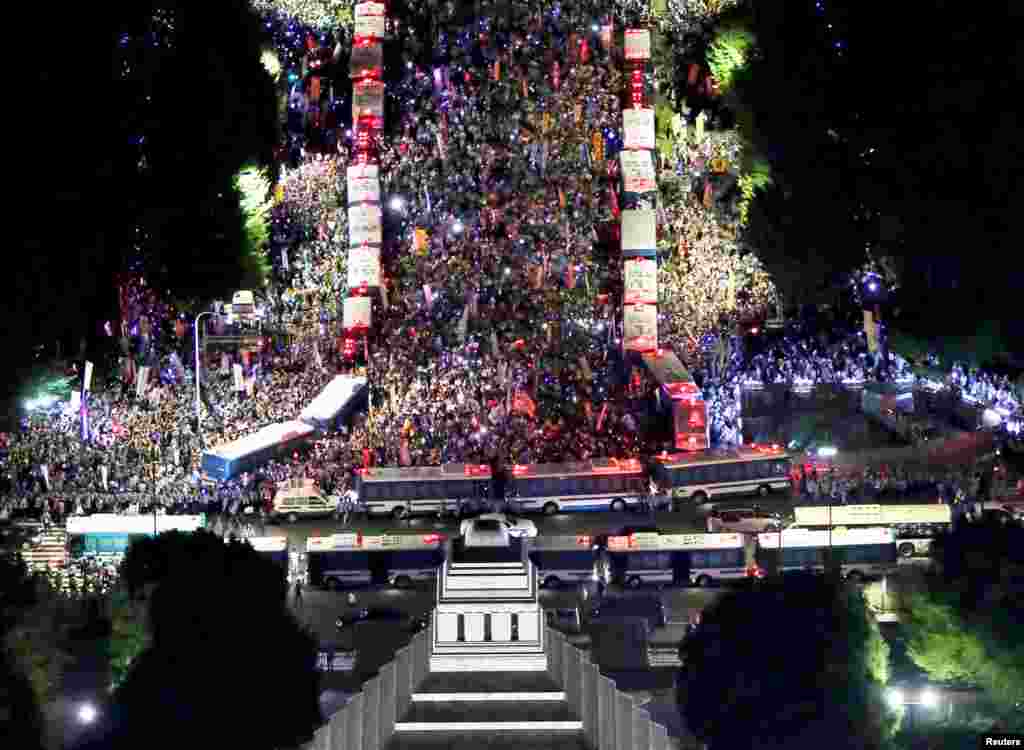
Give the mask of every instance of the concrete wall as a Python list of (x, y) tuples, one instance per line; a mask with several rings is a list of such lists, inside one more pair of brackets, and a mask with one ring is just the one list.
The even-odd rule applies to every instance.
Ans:
[(332, 716), (329, 722), (317, 730), (312, 741), (306, 744), (302, 750), (380, 750), (387, 746), (393, 734), (396, 721), (408, 709), (412, 694), (429, 673), (431, 633), (429, 628), (414, 636), (410, 644), (396, 651), (394, 659), (381, 667), (378, 675), (367, 681), (359, 692), (339, 711)]
[(571, 710), (582, 719), (584, 736), (587, 746), (596, 750), (666, 750), (670, 747), (667, 728), (652, 720), (648, 711), (636, 706), (632, 697), (617, 688), (614, 681), (600, 674), (598, 666), (591, 662), (590, 654), (574, 647), (560, 631), (549, 628), (547, 632), (546, 647), (548, 654), (548, 674), (563, 687)]

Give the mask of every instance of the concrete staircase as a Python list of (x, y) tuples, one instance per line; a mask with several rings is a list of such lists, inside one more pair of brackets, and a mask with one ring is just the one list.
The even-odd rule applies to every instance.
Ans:
[(436, 673), (429, 675), (412, 696), (408, 709), (395, 725), (389, 750), (417, 749), (476, 750), (483, 748), (495, 750), (584, 750), (583, 722), (571, 709), (564, 693), (546, 672)]

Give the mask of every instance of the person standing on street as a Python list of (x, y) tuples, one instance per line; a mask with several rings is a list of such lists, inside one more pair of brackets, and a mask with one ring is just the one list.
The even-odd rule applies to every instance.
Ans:
[(297, 577), (294, 584), (294, 602), (296, 609), (301, 609), (303, 605), (303, 588), (301, 578)]

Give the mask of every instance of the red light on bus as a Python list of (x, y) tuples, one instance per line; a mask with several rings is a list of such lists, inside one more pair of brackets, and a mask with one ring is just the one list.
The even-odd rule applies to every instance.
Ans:
[(427, 544), (431, 544), (440, 543), (444, 541), (446, 537), (442, 534), (436, 533), (424, 535), (421, 538), (423, 543)]
[(481, 464), (482, 465), (466, 465), (464, 468), (464, 474), (467, 476), (477, 476), (489, 473), (489, 466)]
[(591, 546), (593, 541), (593, 537), (589, 535), (578, 535), (576, 538), (576, 544), (579, 546)]
[(512, 467), (512, 475), (523, 475), (529, 472), (529, 467), (525, 465), (519, 465), (517, 464)]
[(631, 545), (631, 537), (625, 536), (608, 537), (607, 545), (608, 549), (615, 550), (628, 549)]

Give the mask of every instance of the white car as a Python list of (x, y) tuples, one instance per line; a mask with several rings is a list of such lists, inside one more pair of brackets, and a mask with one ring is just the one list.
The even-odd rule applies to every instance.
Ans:
[(721, 508), (712, 510), (708, 518), (708, 532), (759, 533), (781, 530), (782, 522), (778, 516), (751, 508)]
[(475, 547), (509, 547), (511, 539), (506, 528), (501, 522), (494, 519), (477, 518), (469, 520), (463, 522), (461, 529), (464, 546), (468, 548)]
[[(486, 546), (479, 541), (474, 542), (473, 539), (480, 540), (489, 535), (497, 534), (507, 538), (533, 538), (537, 536), (538, 530), (532, 521), (500, 513), (488, 513), (462, 522), (460, 532), (465, 539), (467, 546)], [(492, 546), (504, 546), (504, 542)]]
[(538, 534), (537, 528), (533, 521), (504, 513), (488, 513), (462, 522), (462, 533), (464, 534), (469, 527), (474, 521), (485, 520), (493, 520), (498, 522), (506, 529), (509, 536), (513, 538), (535, 538)]

